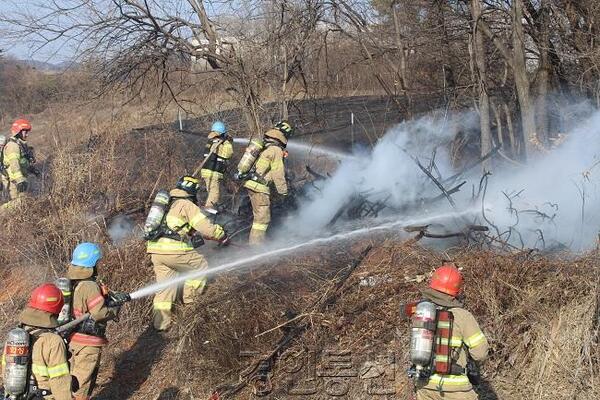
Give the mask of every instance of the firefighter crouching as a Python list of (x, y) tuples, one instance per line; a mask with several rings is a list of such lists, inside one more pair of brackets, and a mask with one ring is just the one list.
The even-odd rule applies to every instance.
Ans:
[[(260, 142), (252, 142), (238, 165), (238, 176), (247, 179), (244, 185), (248, 192), (253, 212), (253, 222), (250, 233), (249, 240), (250, 245), (260, 244), (264, 242), (266, 234), (271, 218), (271, 211), (270, 184), (273, 183), (278, 193), (284, 196), (288, 195), (288, 188), (285, 173), (284, 159), (286, 155), (285, 150), (289, 138), (293, 132), (292, 126), (285, 120), (276, 124), (274, 128), (267, 131), (264, 135), (264, 148)], [(260, 149), (260, 153), (253, 164), (247, 168), (242, 168), (246, 158), (251, 159), (253, 148)]]
[[(198, 249), (204, 242), (203, 237), (225, 244), (228, 240), (226, 232), (220, 225), (213, 224), (196, 203), (196, 198), (199, 187), (199, 180), (191, 176), (183, 176), (178, 181), (176, 187), (168, 193), (164, 191), (158, 192), (148, 215), (144, 229), (147, 242), (147, 252), (151, 257), (157, 282), (161, 282), (174, 278), (177, 274), (197, 270), (205, 270), (208, 266), (207, 261)], [(171, 326), (172, 307), (177, 297), (177, 287), (169, 287), (158, 292), (153, 299), (154, 319), (153, 323), (155, 329), (161, 331), (167, 330)], [(199, 277), (184, 281), (182, 303), (187, 304), (192, 303), (195, 297), (203, 291), (207, 281), (206, 277)]]
[(410, 354), (413, 365), (411, 375), (415, 380), (417, 400), (469, 400), (478, 398), (470, 380), (474, 378), (474, 369), (469, 370), (467, 366), (483, 360), (487, 357), (489, 345), (475, 318), (456, 298), (461, 289), (462, 275), (455, 266), (445, 265), (435, 271), (430, 281), (429, 288), (422, 291), (424, 299), (418, 303), (409, 306), (408, 313), (411, 317), (411, 343)]
[(83, 400), (90, 399), (94, 388), (99, 370), (102, 349), (108, 342), (105, 334), (107, 321), (117, 318), (119, 306), (130, 299), (128, 294), (115, 292), (108, 293), (96, 280), (98, 263), (102, 257), (101, 250), (98, 244), (92, 243), (81, 243), (74, 250), (71, 263), (68, 268), (67, 276), (71, 283), (72, 303), (70, 309), (71, 319), (76, 319), (89, 312), (90, 317), (77, 326), (74, 332), (70, 335), (69, 348), (72, 355), (71, 362), (71, 374), (76, 381), (77, 390), (74, 394), (76, 400)]
[(43, 284), (34, 290), (26, 307), (19, 317), (20, 326), (10, 331), (4, 349), (2, 361), (5, 397), (12, 399), (24, 399), (71, 400), (71, 376), (69, 370), (66, 345), (61, 337), (53, 331), (58, 325), (57, 317), (62, 309), (64, 301), (61, 291), (54, 284)]
[(3, 188), (8, 191), (9, 195), (11, 201), (3, 205), (3, 208), (10, 208), (17, 205), (29, 188), (27, 177), (29, 173), (39, 174), (38, 170), (33, 166), (35, 159), (32, 148), (26, 142), (28, 135), (32, 128), (28, 120), (22, 119), (18, 119), (11, 125), (11, 136), (6, 142), (1, 154), (0, 168), (2, 169), (2, 178)]
[(225, 124), (220, 121), (216, 121), (212, 126), (208, 138), (204, 155), (205, 161), (200, 173), (206, 185), (207, 195), (205, 206), (211, 208), (215, 208), (220, 200), (221, 183), (226, 169), (228, 160), (232, 157), (233, 153), (232, 138), (227, 135), (227, 130)]

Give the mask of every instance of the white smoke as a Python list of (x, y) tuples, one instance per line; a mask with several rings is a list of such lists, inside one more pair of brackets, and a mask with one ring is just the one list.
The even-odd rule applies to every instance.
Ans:
[[(546, 248), (559, 243), (575, 250), (586, 249), (594, 245), (600, 225), (600, 142), (600, 112), (591, 109), (587, 103), (579, 103), (563, 109), (563, 115), (578, 116), (577, 125), (568, 128), (566, 141), (545, 154), (532, 157), (526, 166), (516, 167), (495, 161), (497, 173), (489, 177), (484, 206), (485, 216), (498, 230), (491, 226), (492, 233), (518, 246)], [(311, 200), (302, 204), (297, 214), (287, 226), (296, 232), (311, 233), (324, 228), (353, 195), (368, 192), (370, 200), (387, 199), (388, 204), (397, 208), (414, 204), (420, 199), (436, 196), (441, 193), (418, 167), (411, 156), (417, 157), (425, 167), (429, 164), (433, 149), (437, 149), (435, 162), (443, 179), (456, 173), (451, 167), (448, 154), (449, 143), (459, 131), (478, 131), (478, 117), (472, 113), (462, 113), (446, 118), (426, 117), (400, 124), (388, 132), (368, 154), (354, 154), (358, 157), (344, 159), (331, 178), (318, 183), (310, 195)], [(481, 167), (477, 167), (465, 178), (469, 182), (453, 197), (459, 210), (473, 207), (472, 187), (477, 191), (481, 177)], [(434, 204), (436, 213), (448, 209), (449, 203), (445, 200)], [(486, 224), (484, 218), (480, 217), (476, 222)], [(476, 201), (482, 206), (481, 195)]]
[(126, 215), (118, 215), (110, 221), (108, 228), (108, 234), (114, 244), (120, 244), (130, 238), (136, 236), (136, 229), (134, 221)]
[[(427, 166), (435, 148), (439, 146), (447, 146), (449, 141), (453, 139), (459, 130), (475, 129), (477, 122), (476, 116), (470, 112), (448, 118), (444, 116), (436, 118), (429, 116), (413, 121), (404, 122), (389, 131), (376, 145), (370, 153), (360, 152), (352, 158), (346, 158), (330, 179), (318, 183), (316, 188), (309, 195), (313, 200), (302, 204), (297, 217), (293, 219), (293, 228), (305, 233), (310, 233), (325, 227), (342, 207), (356, 194), (368, 194), (370, 200), (387, 199), (388, 204), (397, 207), (412, 203), (434, 192), (434, 185), (429, 181), (427, 186), (423, 186), (423, 174), (418, 168), (412, 156), (417, 157)], [(450, 165), (448, 154), (444, 152), (437, 152), (435, 162), (442, 174), (449, 177)]]

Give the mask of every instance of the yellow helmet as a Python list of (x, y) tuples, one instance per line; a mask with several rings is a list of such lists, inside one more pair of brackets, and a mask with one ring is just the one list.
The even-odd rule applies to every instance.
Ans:
[(282, 132), (286, 138), (288, 138), (293, 134), (294, 130), (292, 126), (288, 121), (284, 120), (279, 122), (275, 125), (275, 128)]
[(192, 176), (182, 176), (178, 181), (176, 187), (186, 192), (191, 196), (196, 196), (200, 186), (200, 180)]

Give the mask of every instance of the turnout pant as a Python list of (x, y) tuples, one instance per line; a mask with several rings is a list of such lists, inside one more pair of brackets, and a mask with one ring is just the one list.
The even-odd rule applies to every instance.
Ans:
[[(208, 266), (207, 262), (201, 254), (195, 251), (191, 251), (184, 254), (152, 254), (151, 257), (157, 282), (161, 282), (169, 280), (176, 277), (179, 273), (185, 273), (194, 270), (205, 270)], [(156, 293), (153, 302), (154, 317), (153, 320), (154, 328), (158, 330), (165, 330), (169, 328), (171, 324), (172, 314), (172, 309), (177, 297), (178, 288), (175, 286), (171, 286)], [(186, 280), (183, 286), (183, 295), (182, 299), (184, 304), (188, 304), (193, 302), (195, 297), (203, 291), (207, 281), (206, 277), (199, 277)]]
[(9, 201), (3, 204), (1, 208), (5, 209), (14, 208), (18, 206), (22, 199), (25, 195), (25, 193), (20, 193), (17, 191), (16, 184), (10, 181), (7, 177), (2, 174), (0, 174), (1, 179), (2, 183), (2, 190), (5, 192), (3, 197), (6, 199), (8, 197)]
[(71, 343), (69, 347), (72, 355), (70, 362), (71, 374), (77, 381), (79, 386), (74, 395), (74, 400), (87, 400), (91, 398), (92, 391), (94, 390), (99, 370), (102, 348), (99, 346), (88, 346), (75, 343)]
[(214, 176), (204, 178), (207, 192), (207, 197), (206, 201), (205, 206), (209, 208), (215, 208), (219, 202), (220, 198), (220, 194), (221, 178)]
[(264, 242), (267, 230), (271, 219), (270, 202), (270, 198), (269, 194), (261, 193), (248, 190), (248, 192), (253, 212), (253, 222), (249, 238), (249, 243), (252, 245), (260, 244)]

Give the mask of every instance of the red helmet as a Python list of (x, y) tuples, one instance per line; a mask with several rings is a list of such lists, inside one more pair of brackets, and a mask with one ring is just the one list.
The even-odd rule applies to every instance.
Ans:
[(36, 288), (32, 293), (28, 305), (29, 307), (56, 315), (60, 313), (64, 304), (64, 298), (60, 289), (53, 284), (47, 283)]
[(462, 275), (458, 269), (451, 265), (443, 265), (435, 270), (431, 278), (429, 286), (433, 289), (451, 296), (454, 297), (460, 292), (463, 280)]
[(32, 129), (31, 125), (29, 121), (25, 119), (18, 119), (13, 122), (13, 123), (11, 127), (11, 131), (13, 135), (18, 135), (21, 131), (25, 130), (29, 131)]

